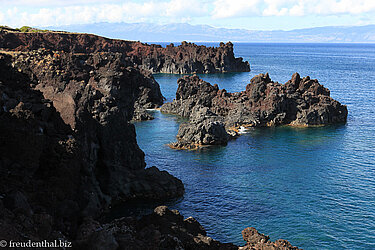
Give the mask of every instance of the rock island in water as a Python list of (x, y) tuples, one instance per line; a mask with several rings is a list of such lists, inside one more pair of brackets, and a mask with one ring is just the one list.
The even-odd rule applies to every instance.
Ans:
[[(108, 39), (94, 35), (44, 31), (22, 32), (17, 29), (2, 27), (0, 31), (0, 192), (0, 238), (8, 241), (52, 241), (59, 239), (72, 242), (75, 249), (238, 249), (234, 244), (217, 242), (208, 236), (202, 226), (192, 217), (185, 219), (176, 211), (163, 206), (156, 208), (152, 214), (139, 218), (130, 217), (107, 221), (103, 220), (104, 213), (114, 205), (135, 200), (148, 201), (163, 201), (184, 195), (184, 184), (172, 175), (155, 167), (146, 168), (143, 151), (138, 147), (134, 125), (129, 121), (151, 119), (144, 110), (160, 106), (164, 101), (159, 86), (151, 74), (156, 72), (175, 73), (202, 73), (250, 71), (249, 63), (233, 55), (233, 44), (229, 43), (213, 48), (186, 43), (176, 47), (172, 45), (163, 48), (158, 45), (149, 45), (137, 42)], [(289, 123), (315, 125), (346, 121), (347, 108), (329, 97), (329, 91), (313, 80), (306, 78), (300, 79), (297, 73), (285, 86), (272, 82), (266, 74), (255, 77), (245, 91), (240, 93), (228, 93), (195, 77), (185, 77), (179, 81), (179, 89), (174, 102), (163, 106), (163, 111), (190, 117), (190, 123), (208, 131), (200, 134), (199, 139), (185, 137), (185, 132), (180, 137), (189, 143), (202, 144), (224, 144), (238, 126), (279, 125)], [(269, 241), (269, 237), (259, 233), (253, 228), (247, 228), (242, 233), (246, 245), (240, 249), (298, 249), (285, 240)], [(180, 131), (193, 131), (188, 123)]]

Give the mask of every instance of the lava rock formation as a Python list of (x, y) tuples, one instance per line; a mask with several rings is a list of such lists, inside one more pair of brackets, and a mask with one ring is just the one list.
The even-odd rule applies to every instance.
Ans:
[[(235, 137), (240, 127), (277, 126), (281, 125), (304, 126), (319, 126), (346, 122), (348, 112), (347, 107), (330, 97), (330, 91), (322, 85), (316, 79), (312, 80), (308, 76), (301, 79), (298, 73), (293, 74), (291, 80), (284, 84), (271, 81), (268, 73), (258, 75), (252, 78), (245, 91), (233, 93), (229, 93), (224, 89), (219, 89), (218, 85), (212, 85), (196, 76), (186, 76), (178, 80), (178, 87), (175, 99), (170, 103), (165, 103), (161, 108), (162, 112), (179, 115), (190, 119), (189, 123), (181, 125), (177, 136), (178, 142), (170, 144), (172, 148), (193, 149), (209, 145), (225, 145), (229, 139)], [(205, 114), (199, 113), (202, 109), (206, 109)], [(228, 132), (223, 133), (223, 127)]]

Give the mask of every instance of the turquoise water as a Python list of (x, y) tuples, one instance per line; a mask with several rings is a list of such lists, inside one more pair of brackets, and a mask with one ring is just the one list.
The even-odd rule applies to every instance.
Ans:
[[(243, 91), (253, 75), (268, 72), (274, 81), (286, 82), (294, 72), (317, 79), (331, 90), (331, 96), (348, 106), (349, 114), (347, 125), (318, 128), (291, 128), (287, 127), (255, 129), (231, 142), (225, 147), (216, 147), (197, 152), (172, 150), (165, 145), (175, 140), (180, 120), (174, 116), (154, 112), (156, 120), (136, 123), (138, 143), (145, 153), (148, 166), (154, 165), (175, 175), (185, 183), (186, 193), (181, 200), (168, 204), (172, 208), (177, 209), (185, 216), (192, 216), (199, 220), (211, 237), (226, 242), (233, 242), (243, 246), (241, 232), (245, 227), (252, 226), (264, 233), (270, 235), (272, 240), (280, 238), (287, 239), (294, 245), (307, 249), (375, 249), (375, 45), (357, 44), (235, 44), (235, 54), (249, 60), (252, 69), (251, 73), (241, 73), (206, 75), (200, 76), (205, 80), (229, 91)], [(166, 75), (160, 74), (154, 76), (161, 86), (162, 94), (170, 101), (174, 98), (179, 75)]]

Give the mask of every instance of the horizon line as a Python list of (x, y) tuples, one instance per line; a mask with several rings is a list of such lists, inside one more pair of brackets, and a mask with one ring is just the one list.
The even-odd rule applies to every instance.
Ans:
[(229, 28), (225, 27), (215, 26), (208, 24), (193, 24), (186, 22), (175, 22), (163, 24), (157, 24), (149, 22), (96, 22), (92, 23), (84, 23), (72, 24), (64, 25), (50, 26), (52, 25), (46, 26), (34, 26), (37, 27), (43, 28), (54, 27), (65, 27), (77, 25), (85, 25), (106, 24), (151, 24), (155, 25), (162, 26), (177, 24), (187, 24), (193, 26), (208, 26), (214, 28), (222, 29), (235, 30), (259, 31), (283, 31), (283, 32), (303, 30), (308, 29), (321, 28), (325, 28), (329, 27), (334, 28), (344, 28), (361, 27), (375, 25), (375, 23), (368, 24), (348, 25), (336, 25), (314, 26), (302, 28), (286, 29), (255, 29), (239, 28), (231, 27)]

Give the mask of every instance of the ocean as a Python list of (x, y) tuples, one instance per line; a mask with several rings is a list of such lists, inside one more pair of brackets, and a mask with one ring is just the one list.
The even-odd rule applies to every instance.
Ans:
[[(166, 115), (154, 110), (155, 120), (135, 123), (138, 143), (146, 155), (147, 167), (156, 166), (162, 170), (166, 170), (183, 181), (187, 190), (183, 198), (167, 203), (170, 208), (179, 210), (182, 215), (195, 217), (207, 231), (209, 236), (217, 240), (244, 245), (240, 231), (250, 226), (270, 236), (271, 240), (286, 239), (296, 246), (306, 249), (375, 249), (375, 44), (278, 44), (234, 43), (235, 55), (242, 57), (250, 62), (252, 72), (204, 75), (199, 76), (205, 80), (231, 92), (244, 90), (252, 77), (260, 73), (269, 73), (272, 80), (284, 83), (297, 71), (303, 77), (308, 75), (330, 89), (332, 97), (348, 107), (348, 124), (315, 128), (296, 128), (288, 127), (266, 128), (256, 128), (229, 143), (226, 147), (213, 147), (198, 151), (180, 151), (170, 149), (166, 144), (174, 141), (181, 119), (172, 115)], [(177, 79), (182, 75), (157, 74), (155, 76), (167, 101), (173, 100), (177, 87)]]

